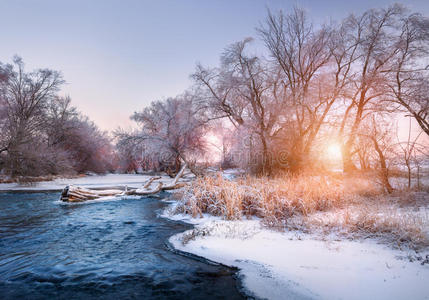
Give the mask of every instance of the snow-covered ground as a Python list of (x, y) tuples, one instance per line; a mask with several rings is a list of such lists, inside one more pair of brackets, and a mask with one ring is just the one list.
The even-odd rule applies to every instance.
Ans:
[[(276, 232), (262, 227), (258, 219), (238, 221), (227, 221), (207, 215), (202, 218), (192, 218), (187, 215), (172, 215), (166, 210), (162, 216), (176, 220), (180, 220), (195, 224), (195, 229), (170, 237), (171, 244), (179, 250), (191, 253), (228, 265), (238, 267), (244, 288), (251, 294), (259, 298), (280, 299), (429, 299), (429, 253), (419, 253), (403, 250), (395, 250), (371, 240), (360, 241), (340, 240), (330, 237), (322, 241), (320, 237), (296, 232)], [(59, 179), (47, 182), (39, 182), (31, 185), (7, 184), (0, 184), (0, 191), (12, 190), (45, 191), (62, 190), (64, 186), (72, 184), (89, 188), (127, 186), (137, 188), (151, 177), (147, 175), (120, 175), (112, 174), (103, 176), (93, 176), (71, 179)], [(163, 176), (161, 181), (169, 182), (171, 178)], [(235, 174), (225, 174), (233, 178)]]
[[(0, 191), (59, 191), (68, 185), (74, 185), (89, 188), (105, 188), (123, 186), (127, 186), (131, 188), (138, 188), (152, 176), (136, 174), (109, 174), (105, 175), (99, 175), (76, 178), (66, 178), (56, 179), (52, 181), (45, 181), (29, 184), (7, 183), (0, 183)], [(162, 182), (169, 183), (172, 179), (165, 175), (155, 183)]]
[[(408, 186), (408, 178), (406, 177), (390, 177), (389, 180), (390, 184), (396, 189), (403, 190), (407, 188)], [(420, 186), (429, 186), (429, 176), (426, 174), (425, 176), (421, 176), (419, 180), (420, 182)], [(411, 177), (411, 187), (415, 187), (418, 186), (417, 178), (413, 177), (412, 179)]]
[(35, 190), (33, 191), (42, 190), (62, 190), (67, 185), (75, 185), (90, 188), (97, 188), (106, 187), (127, 185), (131, 187), (138, 187), (151, 176), (124, 174), (109, 174), (107, 175), (99, 175), (76, 178), (66, 178), (56, 179), (52, 181), (47, 181), (37, 182), (30, 184), (6, 183), (0, 184), (0, 190)]
[[(416, 253), (391, 249), (372, 240), (356, 241), (328, 239), (324, 241), (317, 237), (295, 232), (277, 232), (261, 227), (259, 220), (227, 221), (205, 215), (204, 218), (193, 219), (185, 215), (170, 215), (167, 210), (162, 216), (177, 220), (181, 219), (196, 225), (195, 229), (171, 237), (170, 241), (175, 248), (221, 263), (239, 268), (242, 282), (250, 294), (259, 298), (278, 299), (429, 299), (429, 261), (422, 265), (427, 253)], [(415, 260), (419, 255), (423, 260)]]

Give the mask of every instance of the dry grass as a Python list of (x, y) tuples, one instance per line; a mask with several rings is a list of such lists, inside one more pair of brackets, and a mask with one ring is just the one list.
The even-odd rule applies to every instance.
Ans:
[(213, 177), (198, 178), (186, 189), (182, 192), (180, 204), (177, 208), (177, 212), (190, 214), (194, 217), (202, 216), (204, 212), (230, 220), (235, 220), (253, 216), (261, 218), (263, 223), (270, 227), (280, 229), (297, 230), (327, 234), (334, 233), (348, 237), (379, 237), (398, 245), (406, 245), (417, 248), (429, 246), (428, 228), (429, 224), (428, 219), (405, 211), (391, 199), (387, 199), (373, 181), (360, 177), (346, 178), (328, 175), (318, 176), (301, 175), (297, 176), (284, 176), (271, 179), (250, 177), (240, 178), (234, 181), (226, 180), (219, 174)]
[(357, 195), (371, 189), (359, 182), (354, 184), (353, 190), (349, 183), (334, 177), (326, 176), (307, 176), (303, 175), (278, 177), (273, 179), (249, 177), (242, 178), (232, 181), (225, 179), (219, 174), (214, 177), (205, 177), (196, 179), (182, 194), (182, 211), (195, 217), (203, 213), (207, 213), (217, 216), (222, 216), (230, 220), (239, 219), (245, 216), (250, 216), (254, 215), (263, 218), (269, 218), (283, 220), (296, 215), (306, 216), (315, 212), (345, 207), (355, 200)]
[[(379, 238), (385, 242), (399, 248), (403, 246), (416, 249), (421, 249), (429, 246), (429, 220), (427, 216), (414, 213), (408, 210), (402, 210), (394, 205), (377, 205), (366, 202), (351, 206), (341, 210), (337, 210), (324, 214), (315, 214), (308, 217), (303, 221), (298, 221), (301, 228), (309, 232), (317, 232), (325, 234), (330, 234), (335, 233), (340, 236), (348, 238)], [(294, 222), (290, 222), (290, 227)]]

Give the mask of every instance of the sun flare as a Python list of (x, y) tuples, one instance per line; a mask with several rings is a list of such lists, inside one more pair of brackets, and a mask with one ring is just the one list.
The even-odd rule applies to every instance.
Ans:
[(327, 155), (329, 159), (338, 161), (342, 159), (342, 154), (341, 147), (340, 145), (336, 143), (331, 143), (333, 144), (328, 145), (327, 150)]

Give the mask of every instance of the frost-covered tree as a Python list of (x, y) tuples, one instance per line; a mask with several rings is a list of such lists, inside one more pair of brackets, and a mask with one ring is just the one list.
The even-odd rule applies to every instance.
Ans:
[(418, 13), (412, 13), (414, 14), (404, 15), (398, 25), (399, 37), (397, 47), (397, 54), (393, 61), (389, 76), (390, 74), (388, 85), (392, 94), (393, 101), (398, 104), (410, 114), (414, 118), (425, 133), (429, 136), (429, 65), (428, 61), (429, 55), (429, 18), (425, 17)]
[(34, 176), (88, 171), (103, 172), (111, 168), (111, 149), (109, 138), (84, 116), (77, 112), (76, 108), (72, 107), (70, 97), (63, 98), (58, 96), (58, 92), (64, 81), (59, 72), (47, 69), (40, 69), (30, 72), (26, 72), (21, 58), (15, 56), (13, 64), (0, 64), (0, 126), (1, 130), (0, 143), (0, 167), (5, 172), (13, 177), (18, 176)]
[(198, 66), (196, 71), (192, 76), (206, 97), (203, 97), (214, 118), (224, 117), (229, 119), (236, 128), (245, 127), (249, 135), (243, 138), (254, 136), (255, 142), (254, 153), (261, 153), (259, 162), (255, 162), (254, 166), (258, 166), (255, 171), (266, 174), (271, 174), (271, 163), (270, 144), (272, 139), (278, 132), (279, 117), (282, 111), (282, 107), (276, 93), (278, 92), (277, 77), (269, 71), (266, 63), (260, 57), (247, 53), (246, 48), (252, 39), (246, 39), (240, 42), (235, 43), (226, 48), (221, 58), (221, 67), (214, 69), (209, 69)]
[(118, 146), (127, 149), (134, 148), (134, 154), (141, 150), (141, 160), (149, 158), (171, 174), (178, 172), (181, 166), (182, 162), (186, 162), (195, 172), (194, 164), (199, 154), (201, 154), (205, 147), (204, 134), (207, 121), (206, 112), (190, 92), (174, 98), (169, 98), (164, 101), (154, 101), (150, 105), (140, 112), (137, 112), (130, 118), (138, 124), (139, 129), (131, 133), (121, 131), (117, 131), (116, 135), (118, 139)]
[(6, 141), (2, 150), (7, 153), (7, 158), (5, 162), (9, 169), (12, 176), (18, 175), (22, 175), (33, 168), (37, 163), (37, 158), (41, 152), (37, 151), (37, 147), (27, 147), (32, 144), (37, 146), (40, 142), (40, 133), (44, 126), (45, 110), (49, 102), (56, 94), (61, 86), (64, 82), (60, 73), (47, 69), (41, 69), (28, 73), (24, 69), (24, 64), (21, 58), (15, 57), (12, 64), (1, 65), (1, 73), (6, 74), (7, 79), (2, 81), (0, 86), (2, 98), (7, 107), (2, 132), (3, 137)]
[[(302, 165), (309, 153), (321, 127), (338, 96), (334, 87), (335, 79), (332, 73), (328, 72), (327, 66), (331, 61), (332, 56), (329, 50), (329, 43), (332, 36), (330, 28), (323, 26), (319, 29), (315, 29), (303, 9), (295, 8), (291, 13), (285, 14), (281, 11), (276, 14), (269, 12), (265, 22), (258, 30), (273, 60), (274, 68), (279, 73), (278, 90), (283, 108), (283, 139), (287, 140), (290, 145), (286, 150), (289, 152), (291, 163), (298, 167)], [(340, 80), (335, 84), (340, 85)]]

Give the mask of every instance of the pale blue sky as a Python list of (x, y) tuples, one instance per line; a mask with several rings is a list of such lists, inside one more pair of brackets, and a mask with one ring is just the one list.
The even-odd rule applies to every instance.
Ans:
[[(4, 0), (0, 0), (0, 62), (10, 62), (14, 54), (22, 56), (28, 68), (49, 67), (62, 71), (67, 83), (62, 92), (71, 96), (75, 105), (97, 123), (102, 129), (111, 130), (119, 126), (126, 127), (130, 126), (129, 115), (155, 100), (175, 95), (184, 91), (191, 83), (189, 75), (194, 69), (196, 62), (212, 66), (217, 64), (219, 55), (225, 46), (249, 36), (255, 36), (255, 28), (266, 16), (266, 6), (273, 10), (282, 9), (286, 11), (296, 4), (307, 9), (311, 17), (317, 22), (344, 17), (351, 12), (360, 12), (369, 8), (385, 6), (393, 2), (384, 0), (332, 1), (241, 0), (207, 1), (178, 0), (174, 1), (134, 1), (130, 0), (114, 1)], [(429, 16), (429, 1), (424, 0), (401, 1), (413, 10)]]

